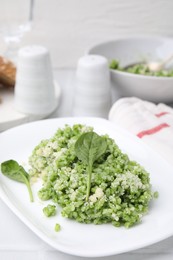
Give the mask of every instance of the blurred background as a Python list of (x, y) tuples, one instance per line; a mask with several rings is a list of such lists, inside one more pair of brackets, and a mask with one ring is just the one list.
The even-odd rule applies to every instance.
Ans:
[[(78, 60), (91, 45), (103, 41), (114, 39), (125, 36), (142, 34), (143, 35), (152, 35), (173, 36), (173, 18), (172, 14), (173, 6), (173, 1), (169, 0), (146, 0), (144, 1), (134, 0), (55, 0), (35, 0), (34, 7), (34, 21), (32, 29), (29, 33), (25, 34), (21, 42), (21, 46), (32, 44), (40, 44), (45, 46), (50, 50), (53, 68), (68, 68), (75, 67)], [(5, 45), (2, 39), (0, 42), (0, 52), (3, 53)], [(14, 8), (18, 8), (16, 5)]]

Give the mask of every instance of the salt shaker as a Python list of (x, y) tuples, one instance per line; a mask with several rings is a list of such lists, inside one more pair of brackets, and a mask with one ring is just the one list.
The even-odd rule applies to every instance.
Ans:
[(111, 103), (110, 75), (109, 71), (108, 62), (106, 58), (98, 55), (85, 55), (79, 59), (76, 74), (76, 79), (73, 112), (73, 116), (79, 116), (100, 117), (107, 118)]
[(49, 51), (43, 46), (35, 45), (31, 45), (22, 48), (19, 50), (17, 67), (16, 80), (15, 90), (14, 97), (14, 105), (16, 110), (23, 113), (30, 115), (45, 115), (49, 114), (55, 110), (57, 103), (55, 94), (55, 90), (52, 72), (51, 64)]

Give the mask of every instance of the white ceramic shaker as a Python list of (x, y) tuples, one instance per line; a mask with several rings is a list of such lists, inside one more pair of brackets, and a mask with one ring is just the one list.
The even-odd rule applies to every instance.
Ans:
[(14, 105), (16, 110), (23, 113), (30, 115), (47, 115), (54, 111), (57, 105), (55, 94), (55, 89), (52, 72), (50, 57), (49, 51), (45, 47), (37, 45), (30, 45), (32, 46), (27, 46), (20, 49), (18, 55), (17, 69), (14, 99)]
[(76, 74), (76, 83), (74, 96), (74, 100), (73, 115), (77, 116), (100, 117), (107, 118), (111, 103), (110, 75), (107, 59), (101, 56), (97, 55), (87, 55), (79, 58)]

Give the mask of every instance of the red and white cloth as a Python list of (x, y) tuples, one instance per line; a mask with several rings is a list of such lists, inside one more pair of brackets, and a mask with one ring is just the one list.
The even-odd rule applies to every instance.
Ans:
[(116, 123), (120, 126), (126, 129), (140, 138), (152, 148), (159, 153), (170, 163), (173, 165), (173, 109), (166, 105), (161, 103), (157, 105), (134, 97), (129, 98), (122, 98), (117, 101), (112, 107), (109, 114), (109, 120)]

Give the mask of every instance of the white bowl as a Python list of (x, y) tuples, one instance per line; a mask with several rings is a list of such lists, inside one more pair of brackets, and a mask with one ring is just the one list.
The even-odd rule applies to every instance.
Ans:
[[(173, 39), (164, 37), (156, 37), (141, 36), (137, 37), (131, 37), (119, 39), (98, 44), (91, 47), (87, 52), (87, 54), (94, 54), (101, 55), (107, 58), (109, 62), (114, 59), (119, 60), (121, 67), (122, 67), (142, 61), (160, 61), (170, 56), (173, 52)], [(119, 92), (121, 96), (135, 96), (142, 99), (154, 102), (161, 102), (168, 103), (173, 102), (173, 77), (161, 77), (141, 75), (134, 74), (126, 72), (122, 72), (117, 70), (111, 70), (111, 78), (113, 85)], [(168, 65), (173, 67), (173, 64)]]

